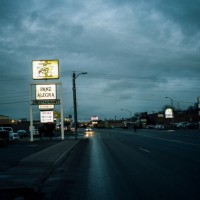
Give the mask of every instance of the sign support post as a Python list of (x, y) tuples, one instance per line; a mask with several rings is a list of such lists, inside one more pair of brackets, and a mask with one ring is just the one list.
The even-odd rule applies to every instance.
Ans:
[(30, 128), (29, 126), (30, 132), (30, 141), (33, 142), (33, 116), (32, 105), (32, 101), (31, 103), (32, 99), (32, 85), (30, 85)]
[(63, 113), (63, 109), (62, 102), (63, 104), (62, 97), (62, 85), (61, 83), (60, 90), (60, 106), (61, 120), (61, 140), (64, 140), (64, 122)]

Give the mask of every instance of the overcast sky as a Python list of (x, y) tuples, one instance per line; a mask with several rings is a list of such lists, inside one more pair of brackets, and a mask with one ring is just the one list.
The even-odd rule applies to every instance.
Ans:
[[(47, 60), (58, 59), (60, 64), (60, 80), (55, 80), (63, 83), (63, 108), (65, 117), (73, 110), (72, 81), (72, 73), (88, 72), (88, 75), (81, 75), (76, 79), (77, 91), (78, 118), (82, 120), (95, 116), (102, 118), (115, 118), (129, 117), (129, 113), (144, 112), (150, 113), (160, 111), (166, 104), (170, 105), (170, 99), (165, 99), (166, 95), (172, 99), (176, 108), (183, 109), (197, 102), (197, 98), (200, 94), (200, 0), (89, 0), (0, 0), (0, 87), (1, 91), (0, 102), (0, 115), (5, 115), (16, 119), (29, 117), (30, 83), (37, 82), (32, 80), (32, 60)], [(34, 106), (34, 118), (39, 118), (37, 106)]]

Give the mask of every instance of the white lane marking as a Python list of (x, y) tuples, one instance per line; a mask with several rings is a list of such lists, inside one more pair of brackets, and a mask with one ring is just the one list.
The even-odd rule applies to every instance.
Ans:
[(197, 144), (186, 142), (182, 142), (184, 141), (170, 139), (158, 138), (159, 139), (168, 141), (173, 142), (182, 143), (183, 144), (187, 144), (195, 146), (200, 146)]
[(148, 153), (150, 153), (150, 151), (148, 151), (148, 150), (143, 148), (139, 148), (139, 149)]
[(140, 135), (140, 136), (154, 139), (167, 141), (179, 143), (191, 145), (195, 146), (199, 146), (199, 144), (196, 144), (182, 141), (178, 140), (169, 139), (157, 137), (148, 136), (142, 135)]

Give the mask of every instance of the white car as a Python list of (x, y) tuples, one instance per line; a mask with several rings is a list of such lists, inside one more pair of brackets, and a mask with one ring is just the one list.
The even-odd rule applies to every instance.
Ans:
[(26, 130), (18, 130), (17, 133), (18, 133), (20, 138), (23, 138), (28, 137), (28, 132), (27, 134)]
[(92, 131), (92, 128), (91, 127), (88, 127), (84, 130), (87, 131), (85, 132)]
[(12, 142), (18, 142), (19, 140), (19, 134), (18, 133), (14, 133), (12, 128), (10, 127), (1, 127), (0, 130), (9, 131), (9, 141)]
[(9, 133), (9, 141), (12, 142), (18, 142), (20, 137), (19, 138), (19, 134), (18, 133), (10, 132)]
[(188, 122), (181, 122), (177, 124), (176, 127), (179, 128), (186, 128), (191, 124)]

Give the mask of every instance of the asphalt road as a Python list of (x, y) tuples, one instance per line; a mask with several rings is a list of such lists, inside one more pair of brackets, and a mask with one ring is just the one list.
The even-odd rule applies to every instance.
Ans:
[(147, 200), (189, 200), (200, 200), (200, 132), (191, 130), (187, 131), (168, 131), (146, 130), (139, 130), (135, 133), (133, 130), (113, 129), (99, 129), (93, 131), (93, 136), (83, 140), (74, 151), (70, 158), (61, 166), (55, 170), (51, 177), (45, 182), (42, 190), (46, 195), (46, 199), (95, 200)]

